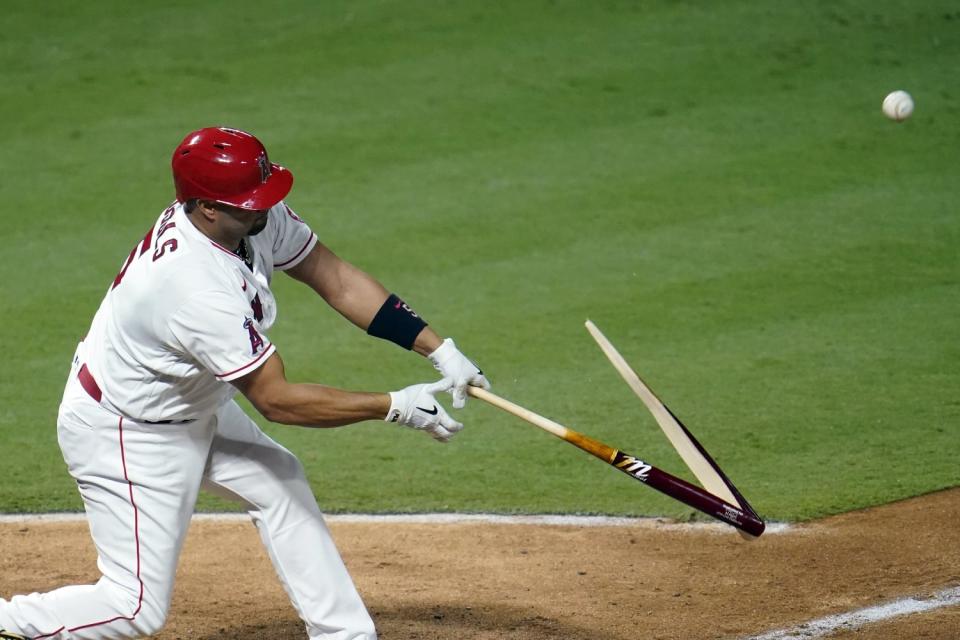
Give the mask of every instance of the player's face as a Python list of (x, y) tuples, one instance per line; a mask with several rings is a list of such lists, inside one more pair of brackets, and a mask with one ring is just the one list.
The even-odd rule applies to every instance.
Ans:
[(231, 234), (242, 236), (253, 236), (263, 231), (267, 224), (268, 218), (268, 210), (251, 211), (221, 204), (217, 204), (217, 210), (221, 213), (220, 224), (227, 228)]

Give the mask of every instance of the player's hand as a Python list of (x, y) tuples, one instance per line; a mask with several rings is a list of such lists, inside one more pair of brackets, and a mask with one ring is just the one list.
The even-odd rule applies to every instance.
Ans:
[(436, 393), (450, 390), (454, 382), (447, 377), (437, 382), (429, 384), (416, 384), (394, 392), (390, 392), (391, 406), (385, 419), (388, 422), (393, 422), (428, 432), (432, 437), (441, 442), (446, 442), (463, 428), (462, 424), (452, 419), (446, 411), (434, 397)]
[(450, 378), (453, 382), (451, 393), (453, 397), (453, 407), (457, 409), (464, 407), (466, 402), (466, 386), (470, 385), (489, 390), (491, 385), (479, 368), (458, 350), (452, 339), (446, 338), (438, 348), (427, 356), (436, 368), (446, 378)]

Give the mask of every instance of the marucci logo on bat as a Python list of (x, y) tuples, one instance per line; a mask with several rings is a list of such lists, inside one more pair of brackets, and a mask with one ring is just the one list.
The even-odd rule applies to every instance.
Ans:
[(652, 467), (643, 461), (632, 456), (627, 455), (617, 452), (617, 459), (613, 462), (614, 466), (631, 475), (645, 482)]
[(732, 523), (738, 523), (742, 522), (743, 513), (739, 510), (732, 507), (730, 505), (724, 504), (722, 506), (723, 512), (716, 515), (718, 517)]

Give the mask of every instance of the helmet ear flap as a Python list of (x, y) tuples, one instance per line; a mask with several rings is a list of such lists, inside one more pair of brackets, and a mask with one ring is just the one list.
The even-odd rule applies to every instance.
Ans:
[(177, 199), (184, 203), (193, 199), (207, 199), (243, 209), (252, 210), (267, 210), (279, 202), (288, 194), (293, 182), (293, 175), (285, 168), (270, 162), (265, 147), (255, 136), (241, 130), (224, 127), (209, 127), (189, 133), (174, 151), (171, 163)]

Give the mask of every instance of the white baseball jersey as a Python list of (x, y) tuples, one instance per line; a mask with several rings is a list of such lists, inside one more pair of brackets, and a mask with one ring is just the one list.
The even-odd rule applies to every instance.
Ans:
[(262, 365), (276, 349), (265, 335), (277, 318), (276, 302), (270, 288), (273, 271), (292, 268), (307, 256), (318, 240), (312, 230), (282, 202), (270, 209), (267, 227), (259, 234), (245, 239), (249, 264), (233, 252), (210, 239), (194, 226), (179, 202), (169, 206), (130, 254), (107, 293), (78, 352), (79, 364), (85, 364), (101, 389), (104, 404), (124, 416), (143, 421), (191, 420), (212, 414), (237, 391), (228, 381), (242, 376)]

